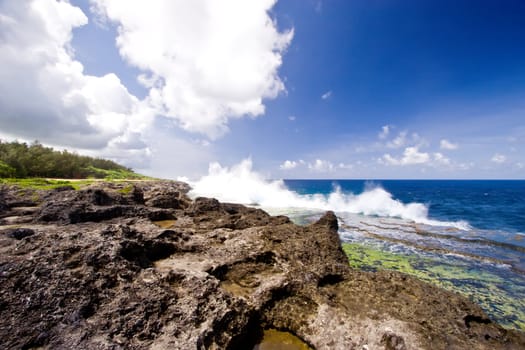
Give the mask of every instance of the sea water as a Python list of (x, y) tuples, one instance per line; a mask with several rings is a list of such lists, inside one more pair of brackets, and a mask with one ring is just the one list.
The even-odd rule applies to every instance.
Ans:
[(259, 206), (273, 214), (283, 214), (300, 224), (307, 224), (316, 220), (327, 210), (333, 210), (338, 217), (340, 237), (352, 267), (368, 270), (390, 269), (409, 274), (428, 282), (462, 294), (480, 305), (490, 317), (507, 327), (525, 330), (525, 181), (451, 180), (288, 180), (268, 181), (251, 169), (251, 162), (246, 161), (232, 168), (224, 168), (217, 164), (210, 166), (210, 174), (191, 184), (193, 188), (192, 194), (215, 197), (221, 200)]

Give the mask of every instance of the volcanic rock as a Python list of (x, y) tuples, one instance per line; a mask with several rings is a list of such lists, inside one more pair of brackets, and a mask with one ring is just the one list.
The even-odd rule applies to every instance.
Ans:
[[(521, 332), (507, 330), (492, 322), (480, 308), (464, 298), (396, 272), (365, 272), (351, 269), (339, 242), (337, 217), (331, 211), (309, 226), (297, 226), (285, 217), (273, 217), (261, 210), (204, 198), (190, 199), (187, 195), (189, 187), (184, 183), (163, 181), (146, 181), (123, 183), (100, 183), (78, 191), (68, 188), (40, 193), (36, 210), (28, 211), (31, 221), (24, 224), (0, 226), (0, 348), (8, 349), (251, 349), (260, 340), (262, 329), (275, 329), (292, 333), (314, 349), (525, 349), (525, 337)], [(18, 189), (3, 186), (1, 195), (16, 204)], [(13, 208), (6, 204), (3, 216), (13, 215)]]

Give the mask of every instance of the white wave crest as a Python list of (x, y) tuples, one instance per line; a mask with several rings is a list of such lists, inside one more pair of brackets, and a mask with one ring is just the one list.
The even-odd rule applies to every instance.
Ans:
[(231, 168), (221, 166), (218, 162), (209, 165), (209, 173), (196, 182), (190, 182), (192, 189), (190, 195), (194, 197), (200, 196), (213, 197), (225, 202), (230, 202), (251, 205), (256, 204), (266, 208), (297, 208), (321, 210), (331, 210), (335, 212), (359, 214), (370, 216), (395, 217), (404, 219), (423, 224), (438, 226), (450, 226), (465, 230), (468, 229), (468, 224), (464, 222), (447, 222), (428, 219), (428, 207), (420, 203), (413, 203), (405, 204), (393, 198), (391, 194), (382, 188), (367, 185), (365, 191), (359, 194), (345, 193), (337, 186), (329, 195), (320, 194), (302, 195), (287, 189), (282, 180), (267, 181), (258, 173), (252, 170), (252, 159), (246, 159)]

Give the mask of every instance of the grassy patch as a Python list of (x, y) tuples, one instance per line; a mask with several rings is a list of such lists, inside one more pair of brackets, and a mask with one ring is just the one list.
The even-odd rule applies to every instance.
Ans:
[(118, 194), (119, 193), (123, 195), (128, 195), (133, 191), (134, 187), (132, 184), (129, 184), (118, 190)]
[(139, 174), (132, 171), (119, 169), (117, 170), (109, 170), (93, 167), (91, 166), (87, 168), (90, 174), (97, 178), (102, 178), (106, 180), (139, 180), (150, 179), (152, 178)]
[[(79, 179), (81, 180), (73, 179), (55, 179), (33, 178), (24, 178), (20, 179), (16, 178), (0, 178), (0, 185), (13, 185), (23, 189), (42, 190), (49, 190), (65, 186), (70, 186), (77, 190), (100, 181), (113, 182), (124, 182), (127, 180), (137, 180), (137, 178), (128, 179), (126, 178), (87, 179)], [(125, 194), (129, 194), (133, 189), (133, 185), (130, 184), (119, 190), (120, 193)], [(139, 179), (148, 179), (143, 177)]]
[(92, 179), (78, 180), (80, 181), (60, 180), (37, 178), (25, 178), (21, 179), (5, 178), (0, 178), (0, 184), (5, 185), (14, 185), (23, 188), (41, 190), (48, 190), (57, 188), (65, 186), (72, 186), (75, 190), (87, 185), (91, 184), (97, 180)]

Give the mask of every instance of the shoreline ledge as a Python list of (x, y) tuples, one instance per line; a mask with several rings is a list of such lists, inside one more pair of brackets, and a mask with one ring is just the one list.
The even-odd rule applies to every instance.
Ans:
[(291, 333), (312, 349), (525, 349), (525, 336), (523, 332), (505, 329), (490, 320), (480, 307), (463, 297), (394, 271), (368, 272), (352, 269), (341, 246), (336, 215), (328, 211), (319, 221), (307, 226), (297, 226), (284, 216), (272, 217), (262, 210), (205, 198), (190, 199), (187, 195), (190, 187), (183, 182), (153, 180), (134, 182), (97, 182), (78, 189), (68, 186), (45, 190), (0, 185), (0, 347), (4, 349), (251, 349), (262, 339), (264, 330), (277, 330)]

